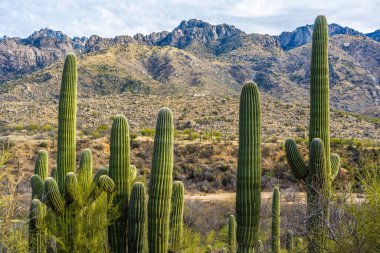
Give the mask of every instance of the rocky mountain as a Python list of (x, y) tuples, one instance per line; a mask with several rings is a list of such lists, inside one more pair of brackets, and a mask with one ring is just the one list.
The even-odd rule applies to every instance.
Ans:
[[(313, 25), (308, 25), (296, 28), (293, 32), (282, 32), (278, 37), (281, 46), (284, 50), (288, 50), (293, 48), (298, 47), (311, 42), (312, 37)], [(364, 36), (363, 34), (351, 28), (341, 26), (337, 24), (329, 24), (329, 36), (337, 35), (339, 34)]]
[(379, 42), (380, 42), (380, 29), (377, 30), (371, 33), (367, 33), (366, 36), (367, 36)]
[[(299, 27), (294, 32), (285, 32), (277, 36), (254, 34), (247, 34), (235, 27), (226, 24), (214, 25), (198, 20), (192, 19), (183, 22), (171, 32), (165, 31), (148, 35), (120, 36), (113, 38), (103, 38), (98, 36), (70, 38), (61, 32), (45, 29), (34, 33), (26, 39), (4, 37), (0, 42), (0, 84), (0, 100), (11, 100), (55, 98), (58, 93), (58, 87), (63, 56), (68, 52), (76, 52), (79, 56), (80, 96), (110, 95), (125, 92), (197, 96), (236, 94), (244, 81), (251, 80), (257, 82), (263, 92), (287, 102), (303, 102), (307, 104), (309, 79), (310, 45), (312, 26)], [(380, 44), (376, 39), (376, 32), (366, 35), (347, 27), (330, 24), (330, 55), (331, 101), (334, 108), (373, 115), (380, 115)]]

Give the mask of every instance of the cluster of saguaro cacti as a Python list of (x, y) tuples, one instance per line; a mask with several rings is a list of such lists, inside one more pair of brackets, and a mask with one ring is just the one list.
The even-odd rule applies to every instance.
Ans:
[(237, 241), (239, 253), (254, 252), (258, 239), (259, 222), (261, 201), (261, 132), (260, 97), (258, 88), (253, 82), (247, 82), (242, 88), (240, 100), (239, 127), (239, 143), (238, 156), (237, 179), (236, 204), (237, 220)]
[[(96, 199), (95, 195), (88, 192), (93, 184), (93, 191), (99, 191), (99, 188), (108, 192), (112, 192), (114, 187), (114, 183), (108, 176), (104, 175), (92, 182), (92, 160), (90, 150), (85, 150), (82, 155), (80, 161), (80, 165), (77, 178), (75, 173), (76, 163), (76, 101), (77, 75), (76, 58), (74, 54), (69, 54), (66, 58), (62, 78), (59, 106), (58, 123), (58, 139), (57, 168), (51, 172), (53, 177), (47, 177), (47, 153), (43, 151), (39, 153), (36, 164), (35, 173), (31, 178), (32, 192), (33, 198), (42, 201), (54, 211), (56, 215), (57, 231), (62, 239), (65, 248), (59, 249), (74, 252), (76, 249), (75, 242), (78, 235), (78, 230), (77, 217), (80, 213), (81, 209), (89, 205)], [(35, 230), (35, 224), (43, 222), (44, 207), (33, 199), (31, 211), (31, 220), (30, 229)], [(37, 250), (32, 243), (32, 251), (43, 252), (47, 249)], [(43, 245), (43, 243), (37, 243), (37, 245)], [(39, 221), (35, 223), (37, 217)]]
[[(77, 252), (76, 242), (81, 235), (79, 229), (84, 230), (83, 226), (90, 226), (92, 217), (87, 217), (79, 224), (79, 216), (99, 201), (99, 196), (104, 196), (102, 192), (108, 193), (109, 199), (117, 210), (117, 217), (109, 223), (108, 234), (103, 238), (108, 238), (111, 252), (144, 252), (146, 212), (145, 188), (142, 183), (135, 183), (131, 190), (131, 185), (137, 174), (136, 166), (130, 165), (130, 142), (128, 121), (123, 115), (116, 116), (112, 125), (110, 141), (110, 155), (109, 166), (99, 169), (93, 177), (92, 157), (91, 150), (85, 149), (80, 157), (78, 172), (75, 175), (76, 161), (76, 99), (77, 79), (76, 56), (70, 53), (66, 58), (63, 72), (59, 105), (57, 166), (52, 169), (51, 177), (47, 177), (48, 169), (48, 154), (44, 151), (39, 152), (35, 167), (35, 173), (31, 179), (33, 199), (30, 212), (30, 252), (46, 252), (45, 228), (44, 223), (46, 209), (45, 204), (49, 207), (49, 211), (54, 212), (56, 222), (54, 231), (62, 241), (59, 251)], [(167, 252), (170, 238), (173, 251), (180, 250), (183, 226), (184, 188), (182, 182), (174, 182), (172, 199), (172, 189), (173, 149), (174, 130), (171, 110), (167, 108), (162, 108), (158, 115), (153, 155), (152, 170), (149, 191), (148, 219), (149, 231), (148, 236), (150, 252)]]
[(325, 252), (328, 229), (329, 217), (329, 202), (331, 194), (331, 183), (337, 175), (340, 163), (338, 155), (334, 154), (330, 156), (330, 130), (329, 123), (330, 119), (329, 102), (329, 77), (328, 54), (328, 28), (325, 16), (319, 16), (315, 19), (312, 41), (311, 73), (310, 92), (310, 101), (309, 156), (309, 161), (308, 166), (304, 161), (293, 139), (288, 139), (285, 144), (287, 159), (295, 177), (300, 180), (306, 185), (307, 193), (307, 213), (308, 217), (307, 228), (309, 232), (309, 241), (308, 245), (309, 253), (318, 252)]

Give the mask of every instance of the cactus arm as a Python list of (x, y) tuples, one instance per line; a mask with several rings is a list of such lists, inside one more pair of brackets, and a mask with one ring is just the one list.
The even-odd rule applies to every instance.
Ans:
[(137, 169), (134, 165), (130, 165), (130, 171), (129, 178), (130, 182), (132, 182), (136, 179), (137, 173)]
[(57, 213), (63, 213), (65, 207), (65, 203), (60, 194), (59, 190), (58, 185), (54, 179), (50, 177), (48, 177), (44, 182), (44, 194), (47, 201), (48, 206), (49, 206)]
[(55, 178), (53, 179), (57, 181), (58, 177), (57, 170), (57, 166), (56, 165), (54, 166), (53, 167), (51, 171), (50, 177)]
[(77, 203), (81, 208), (82, 205), (80, 194), (79, 196), (80, 191), (77, 178), (75, 174), (76, 173), (70, 172), (66, 175), (65, 183), (66, 195), (65, 193), (66, 202), (69, 204), (73, 202)]
[(98, 183), (100, 189), (108, 193), (109, 194), (113, 193), (115, 190), (115, 184), (114, 182), (110, 177), (106, 175), (101, 175), (103, 176), (100, 176)]
[(131, 197), (129, 205), (128, 218), (128, 252), (133, 252), (140, 253), (144, 252), (145, 234), (146, 210), (146, 199), (145, 201), (146, 196), (144, 184), (140, 182), (136, 182), (132, 188)]
[(110, 169), (106, 168), (102, 167), (104, 168), (100, 168), (95, 174), (93, 178), (93, 183), (96, 185), (97, 184), (100, 177), (100, 176), (105, 175), (109, 175), (109, 170)]
[(42, 180), (39, 175), (36, 174), (31, 177), (31, 183), (32, 189), (33, 199), (36, 198), (42, 200), (42, 199), (44, 184)]
[(93, 172), (92, 161), (92, 155), (91, 150), (87, 149), (84, 149), (80, 157), (79, 167), (78, 172), (78, 182), (81, 189), (81, 192), (85, 193), (89, 193), (91, 186)]
[(333, 154), (330, 156), (331, 166), (331, 177), (333, 181), (337, 175), (338, 175), (340, 167), (340, 159), (339, 155), (335, 154)]
[(172, 251), (176, 252), (180, 250), (182, 240), (183, 226), (183, 220), (184, 198), (184, 188), (183, 183), (179, 181), (175, 181), (173, 184), (172, 193), (171, 207), (170, 226), (170, 247)]
[(46, 252), (46, 234), (45, 236), (46, 231), (44, 227), (44, 222), (45, 210), (46, 210), (41, 202), (37, 199), (33, 199), (31, 203), (29, 218), (30, 218), (29, 225), (29, 251), (31, 252), (42, 253)]
[(296, 178), (300, 180), (305, 178), (307, 175), (307, 167), (297, 146), (296, 142), (292, 139), (287, 139), (285, 143), (285, 147), (286, 155), (287, 159), (293, 174)]
[(48, 155), (46, 151), (42, 150), (40, 151), (39, 151), (35, 165), (34, 174), (38, 175), (41, 179), (43, 181), (47, 178), (48, 170)]

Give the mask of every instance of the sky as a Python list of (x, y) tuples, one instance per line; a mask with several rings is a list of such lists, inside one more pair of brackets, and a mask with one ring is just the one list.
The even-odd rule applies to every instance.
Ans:
[(89, 36), (94, 34), (104, 37), (113, 37), (117, 35), (134, 35), (138, 33), (147, 34), (165, 30), (170, 31), (179, 25), (181, 21), (195, 18), (214, 24), (228, 23), (248, 33), (256, 33), (277, 35), (284, 31), (291, 31), (300, 26), (313, 23), (315, 17), (320, 14), (325, 15), (329, 23), (335, 23), (353, 28), (361, 32), (368, 33), (380, 28), (380, 17), (379, 12), (380, 0), (253, 0), (0, 0), (0, 37), (6, 35), (10, 37), (26, 37), (35, 31), (46, 27), (65, 33), (71, 37), (78, 36)]

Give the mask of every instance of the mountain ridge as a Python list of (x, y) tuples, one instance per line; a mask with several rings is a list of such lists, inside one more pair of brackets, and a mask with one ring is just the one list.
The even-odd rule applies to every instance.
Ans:
[[(14, 38), (4, 38), (0, 43), (0, 99), (38, 99), (39, 97), (54, 98), (58, 89), (60, 65), (56, 64), (69, 52), (77, 52), (79, 59), (80, 88), (90, 96), (113, 94), (128, 91), (158, 94), (206, 95), (211, 94), (236, 94), (244, 81), (254, 80), (263, 92), (286, 102), (302, 101), (307, 102), (308, 96), (310, 53), (311, 25), (307, 26), (279, 36), (256, 34), (248, 34), (228, 24), (214, 25), (198, 20), (192, 19), (181, 23), (173, 31), (131, 36), (117, 36), (113, 38), (104, 38), (97, 36), (70, 38), (63, 33), (46, 28), (34, 33), (26, 39)], [(330, 24), (330, 46), (329, 50), (331, 89), (331, 101), (333, 108), (373, 115), (380, 115), (380, 43), (368, 36), (352, 29), (334, 24)], [(42, 91), (38, 91), (37, 87), (45, 87)], [(376, 33), (370, 35), (374, 37)]]

